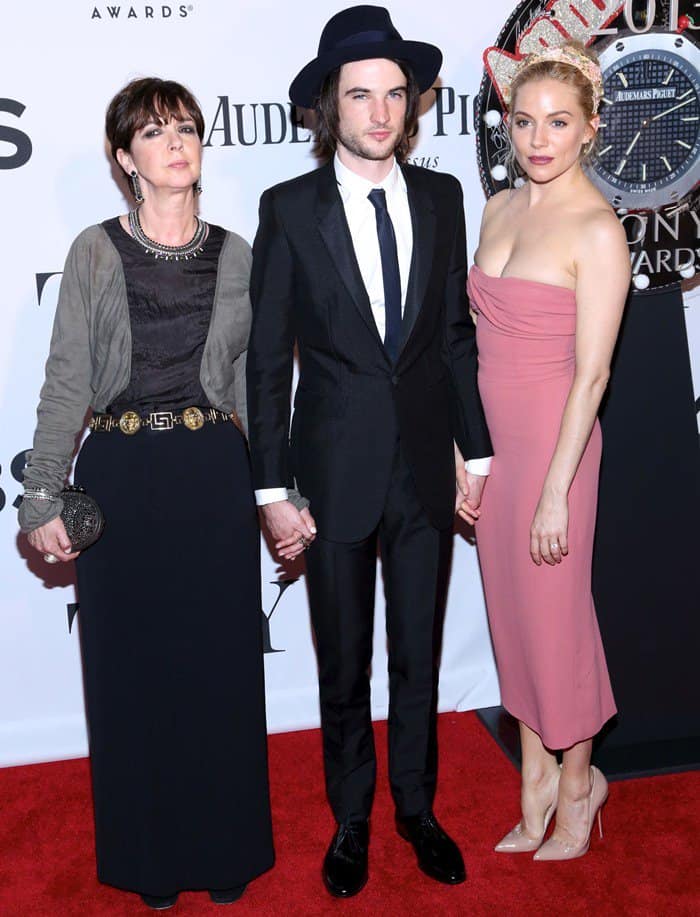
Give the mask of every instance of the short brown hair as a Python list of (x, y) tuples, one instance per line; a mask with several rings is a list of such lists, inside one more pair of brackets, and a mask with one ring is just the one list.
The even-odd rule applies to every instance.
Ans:
[[(339, 126), (338, 95), (341, 66), (330, 72), (324, 80), (315, 107), (317, 122), (315, 137), (317, 155), (326, 158), (332, 157), (336, 150), (339, 138)], [(409, 65), (401, 60), (394, 60), (406, 78), (407, 84), (407, 104), (403, 133), (394, 152), (398, 161), (403, 163), (409, 152), (410, 140), (417, 134), (420, 93), (417, 82)]]
[(115, 95), (107, 109), (105, 127), (113, 158), (117, 161), (116, 153), (119, 148), (128, 152), (135, 133), (149, 123), (166, 124), (170, 119), (183, 120), (183, 110), (193, 121), (201, 142), (204, 135), (204, 119), (198, 102), (188, 89), (176, 82), (153, 77), (134, 79)]

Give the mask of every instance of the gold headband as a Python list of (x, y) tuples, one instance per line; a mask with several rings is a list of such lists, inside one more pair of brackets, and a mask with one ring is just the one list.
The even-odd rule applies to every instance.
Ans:
[(591, 84), (593, 91), (593, 113), (596, 114), (603, 96), (603, 80), (601, 70), (598, 64), (575, 48), (568, 46), (547, 48), (541, 52), (532, 53), (521, 60), (518, 64), (511, 79), (503, 87), (503, 101), (509, 108), (511, 103), (511, 87), (514, 80), (531, 67), (544, 62), (557, 62), (567, 64), (574, 67), (582, 73)]

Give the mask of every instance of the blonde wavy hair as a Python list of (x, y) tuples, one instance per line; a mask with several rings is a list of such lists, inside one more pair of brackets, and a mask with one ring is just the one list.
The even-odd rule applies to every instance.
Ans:
[[(598, 56), (579, 42), (568, 42), (559, 49), (568, 54), (571, 58), (580, 62), (575, 64), (561, 59), (547, 59), (546, 52), (529, 55), (522, 63), (509, 86), (507, 109), (509, 116), (514, 109), (518, 90), (531, 82), (547, 79), (553, 79), (574, 89), (585, 120), (589, 124), (597, 114), (598, 106), (602, 93), (602, 85), (590, 78), (592, 73), (599, 72)], [(517, 176), (523, 173), (516, 161), (511, 138), (511, 127), (509, 123), (508, 132), (510, 147), (506, 162), (509, 172)], [(592, 158), (596, 144), (596, 133), (594, 128), (594, 136), (590, 141), (582, 145), (580, 156), (581, 163), (585, 164)]]

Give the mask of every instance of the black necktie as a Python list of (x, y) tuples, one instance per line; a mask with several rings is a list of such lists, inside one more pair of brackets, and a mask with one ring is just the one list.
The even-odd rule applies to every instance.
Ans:
[(395, 362), (398, 357), (401, 325), (401, 287), (396, 240), (393, 225), (387, 208), (385, 190), (376, 188), (369, 193), (368, 197), (375, 209), (383, 278), (385, 311), (385, 327), (384, 346), (391, 360)]

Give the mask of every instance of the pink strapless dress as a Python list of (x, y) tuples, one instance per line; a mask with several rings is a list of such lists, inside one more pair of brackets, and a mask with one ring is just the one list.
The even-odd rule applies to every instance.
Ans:
[(547, 748), (562, 749), (593, 736), (616, 711), (591, 592), (591, 573), (602, 434), (596, 421), (569, 494), (569, 553), (559, 566), (535, 565), (529, 555), (530, 528), (555, 445), (574, 372), (576, 303), (574, 292), (564, 287), (510, 277), (491, 277), (475, 266), (470, 270), (468, 288), (472, 306), (477, 313), (478, 384), (494, 448), (491, 472), (484, 491), (481, 517), (475, 529), (503, 704), (510, 713), (538, 733)]

